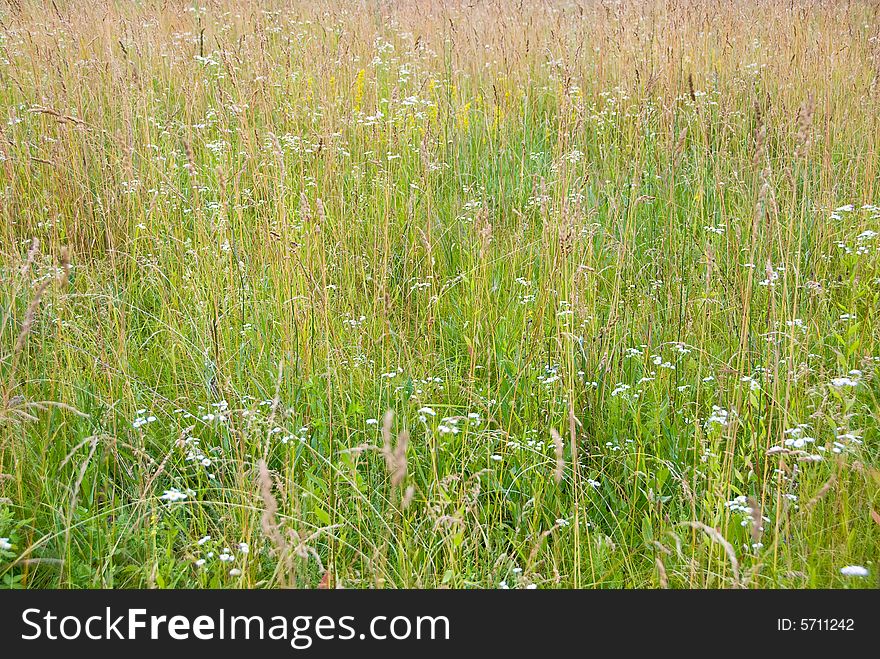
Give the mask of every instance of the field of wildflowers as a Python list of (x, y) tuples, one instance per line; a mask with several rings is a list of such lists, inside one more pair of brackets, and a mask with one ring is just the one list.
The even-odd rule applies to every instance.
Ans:
[(806, 0), (475, 0), (183, 1), (3, 0), (0, 17), (0, 587), (292, 587), (682, 588), (877, 587), (880, 570), (880, 8), (876, 2), (825, 3)]

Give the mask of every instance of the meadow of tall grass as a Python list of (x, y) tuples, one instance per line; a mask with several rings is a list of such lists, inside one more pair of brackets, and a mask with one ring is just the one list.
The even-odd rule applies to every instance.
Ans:
[(880, 322), (880, 6), (876, 2), (495, 0), (164, 1), (4, 0), (0, 12), (0, 579), (1, 587), (692, 587), (877, 587), (880, 572)]

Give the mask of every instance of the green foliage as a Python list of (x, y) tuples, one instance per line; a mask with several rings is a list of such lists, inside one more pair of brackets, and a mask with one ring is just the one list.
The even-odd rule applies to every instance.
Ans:
[[(754, 3), (731, 9), (639, 2), (571, 8), (562, 3), (384, 4), (365, 14), (364, 3), (249, 3), (221, 0), (207, 9), (135, 3), (64, 3), (50, 16), (34, 2), (0, 22), (0, 100), (6, 109), (0, 144), (0, 520), (0, 587), (316, 587), (325, 576), (346, 587), (871, 587), (878, 579), (880, 488), (878, 418), (880, 231), (876, 25), (867, 6)], [(847, 564), (867, 567), (867, 579), (840, 573)], [(842, 50), (825, 35), (844, 35)]]

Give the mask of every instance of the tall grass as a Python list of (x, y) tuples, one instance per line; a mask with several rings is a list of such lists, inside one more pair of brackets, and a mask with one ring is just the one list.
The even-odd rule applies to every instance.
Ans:
[(0, 532), (0, 579), (6, 587), (860, 587), (879, 583), (880, 485), (878, 410), (880, 215), (880, 24), (877, 3), (785, 1), (615, 2), (513, 0), (381, 2), (90, 2), (9, 0), (0, 11)]

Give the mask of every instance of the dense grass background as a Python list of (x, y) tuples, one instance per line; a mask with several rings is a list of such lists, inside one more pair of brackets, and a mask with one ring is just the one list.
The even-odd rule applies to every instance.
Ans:
[[(878, 329), (880, 33), (877, 3), (751, 2), (367, 2), (35, 2), (7, 0), (0, 12), (0, 532), (0, 583), (8, 587), (233, 587), (334, 585), (344, 587), (877, 587), (880, 540)], [(867, 569), (867, 578), (839, 572), (851, 564)]]

